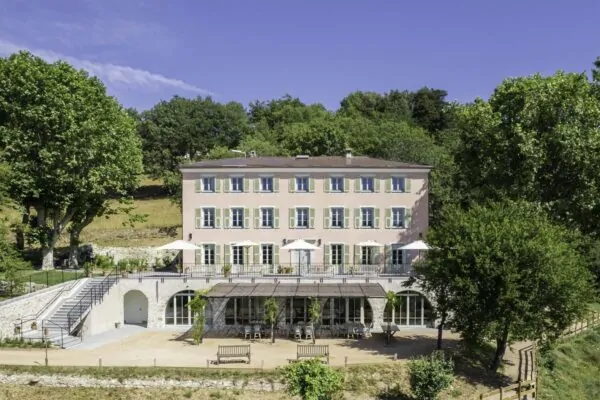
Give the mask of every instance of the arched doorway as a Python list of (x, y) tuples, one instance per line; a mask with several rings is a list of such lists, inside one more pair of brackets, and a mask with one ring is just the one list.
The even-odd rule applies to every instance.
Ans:
[(176, 293), (168, 300), (165, 311), (165, 325), (178, 325), (189, 326), (193, 325), (194, 317), (192, 312), (188, 304), (195, 296), (195, 291), (187, 290)]
[(432, 327), (434, 318), (431, 304), (423, 294), (415, 291), (403, 291), (396, 293), (397, 303), (393, 311), (387, 305), (384, 314), (384, 322), (389, 323), (393, 323), (401, 326), (422, 327)]
[(131, 290), (124, 295), (124, 324), (146, 325), (148, 320), (148, 300), (144, 293), (138, 290)]

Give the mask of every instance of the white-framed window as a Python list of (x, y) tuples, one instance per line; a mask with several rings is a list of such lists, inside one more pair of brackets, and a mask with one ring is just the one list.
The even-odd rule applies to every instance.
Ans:
[(333, 192), (343, 192), (344, 190), (344, 178), (341, 176), (331, 176), (330, 179), (330, 191)]
[(243, 192), (244, 190), (244, 178), (241, 176), (234, 176), (230, 177), (230, 191), (233, 192)]
[(216, 257), (215, 244), (204, 244), (202, 245), (203, 257), (203, 264), (208, 265), (214, 265), (216, 260)]
[(401, 228), (405, 227), (405, 209), (401, 207), (396, 207), (392, 208), (391, 224), (393, 228)]
[(375, 188), (374, 177), (364, 176), (360, 178), (361, 184), (361, 191), (364, 192), (374, 192)]
[(339, 265), (343, 264), (344, 256), (344, 245), (342, 244), (332, 244), (330, 248), (331, 254), (330, 252), (331, 264), (334, 265)]
[(215, 208), (211, 207), (204, 207), (206, 208), (202, 208), (202, 228), (215, 228)]
[(215, 192), (216, 184), (216, 178), (213, 176), (206, 176), (201, 178), (201, 191), (204, 192)]
[(263, 192), (273, 192), (274, 190), (273, 181), (273, 177), (269, 176), (263, 176), (259, 178), (260, 182), (260, 191)]
[(244, 228), (244, 208), (239, 207), (235, 207), (230, 209), (231, 217), (231, 227), (234, 228)]
[(394, 265), (403, 265), (404, 263), (404, 251), (398, 246), (393, 246), (391, 252), (391, 264)]
[(264, 207), (260, 209), (260, 224), (261, 228), (273, 228), (274, 226), (274, 209), (271, 207)]
[(333, 228), (343, 228), (344, 226), (344, 208), (342, 207), (334, 207), (330, 208), (330, 227)]
[(393, 176), (391, 179), (391, 188), (392, 192), (405, 192), (406, 187), (405, 185), (406, 179), (403, 177), (397, 176)]
[(373, 207), (364, 207), (359, 210), (361, 210), (360, 214), (361, 220), (361, 227), (364, 228), (374, 228), (375, 224), (375, 212)]
[(261, 263), (265, 265), (273, 265), (273, 245), (271, 244), (262, 244), (261, 247)]
[(300, 207), (296, 208), (296, 218), (295, 220), (296, 224), (295, 223), (296, 228), (309, 228), (309, 220), (310, 216), (309, 215), (310, 213), (309, 208), (305, 207)]
[(309, 177), (307, 176), (298, 176), (296, 177), (295, 178), (295, 191), (298, 192), (309, 192)]
[(369, 246), (361, 246), (360, 251), (360, 260), (361, 264), (365, 265), (369, 265), (372, 264), (373, 258), (373, 248)]
[(232, 246), (231, 249), (232, 250), (231, 254), (232, 260), (232, 264), (239, 265), (244, 265), (244, 254), (245, 248), (242, 246)]

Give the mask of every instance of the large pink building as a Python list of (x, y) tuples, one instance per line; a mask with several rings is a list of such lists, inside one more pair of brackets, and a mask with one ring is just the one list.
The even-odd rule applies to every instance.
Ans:
[[(401, 250), (402, 246), (418, 239), (428, 228), (428, 175), (431, 167), (351, 155), (350, 151), (344, 157), (253, 157), (210, 160), (182, 166), (183, 237), (199, 246), (201, 250), (184, 252), (184, 263), (187, 269), (222, 274), (224, 266), (234, 276), (268, 276), (272, 275), (323, 276), (371, 275), (406, 276), (411, 272), (411, 260), (417, 255)], [(311, 250), (288, 250), (284, 247), (299, 238), (317, 247)]]

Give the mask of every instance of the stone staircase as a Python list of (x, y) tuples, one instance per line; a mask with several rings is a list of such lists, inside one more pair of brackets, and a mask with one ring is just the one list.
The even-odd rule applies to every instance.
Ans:
[(23, 335), (24, 339), (41, 340), (41, 333), (46, 329), (48, 340), (55, 345), (62, 348), (67, 348), (75, 346), (81, 342), (81, 338), (73, 335), (81, 322), (85, 317), (94, 305), (102, 301), (103, 297), (118, 280), (118, 275), (111, 275), (103, 277), (95, 278), (90, 278), (78, 291), (68, 298), (64, 300), (52, 315), (41, 322), (42, 331), (38, 332), (28, 332)]

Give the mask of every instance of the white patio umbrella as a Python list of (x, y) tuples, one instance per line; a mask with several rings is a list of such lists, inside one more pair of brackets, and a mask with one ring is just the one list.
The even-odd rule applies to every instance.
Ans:
[(249, 263), (249, 248), (257, 244), (258, 243), (253, 242), (249, 240), (245, 240), (245, 241), (234, 243), (234, 246), (240, 246), (245, 248), (246, 254), (245, 256), (246, 260), (245, 264), (248, 265)]
[(384, 247), (384, 245), (372, 240), (366, 240), (368, 241), (361, 242), (357, 244), (357, 246), (364, 247)]
[[(282, 245), (282, 249), (289, 250), (291, 254), (291, 251), (298, 251), (299, 254), (301, 250), (302, 251), (310, 251), (317, 250), (321, 249), (317, 246), (307, 242), (301, 239), (299, 239), (287, 244), (283, 246)], [(300, 266), (300, 256), (298, 260)]]
[[(187, 242), (183, 240), (177, 240), (175, 241), (156, 248), (159, 250), (197, 250), (202, 249), (191, 242)], [(180, 267), (183, 268), (183, 257), (180, 257)], [(182, 270), (180, 268), (180, 273)]]
[(418, 240), (401, 247), (401, 250), (419, 250), (419, 251), (432, 249), (432, 247), (430, 246), (422, 240)]

